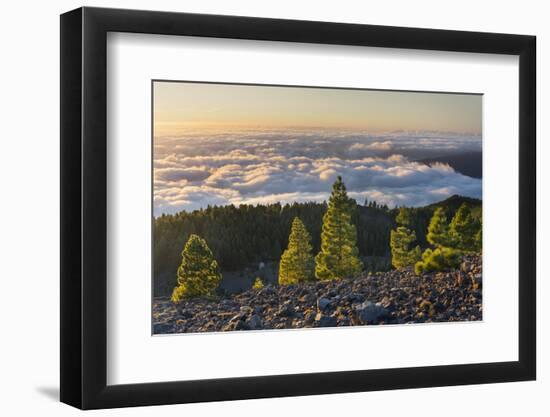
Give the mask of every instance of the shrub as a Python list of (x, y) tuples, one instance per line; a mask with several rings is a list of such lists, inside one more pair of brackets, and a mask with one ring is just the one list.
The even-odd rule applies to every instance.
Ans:
[(455, 269), (460, 265), (462, 255), (461, 251), (451, 248), (440, 247), (433, 249), (426, 249), (422, 255), (422, 260), (417, 262), (415, 265), (415, 273), (418, 274), (427, 273), (435, 271), (441, 271)]
[(264, 286), (264, 285), (260, 277), (257, 277), (252, 287), (255, 290), (261, 290)]

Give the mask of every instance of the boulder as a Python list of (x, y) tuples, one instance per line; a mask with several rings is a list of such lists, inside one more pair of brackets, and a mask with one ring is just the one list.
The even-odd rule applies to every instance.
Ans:
[(365, 301), (365, 302), (356, 307), (356, 312), (359, 319), (363, 324), (371, 324), (376, 322), (380, 319), (385, 317), (388, 315), (388, 311), (383, 307), (379, 304), (375, 304), (369, 301)]
[(304, 315), (304, 322), (305, 324), (310, 325), (314, 323), (316, 317), (316, 313), (312, 310), (308, 310)]
[(317, 301), (317, 307), (320, 311), (324, 311), (329, 308), (331, 304), (331, 300), (330, 300), (326, 298), (319, 298)]
[(336, 318), (326, 315), (322, 313), (318, 313), (315, 318), (315, 326), (318, 327), (334, 327), (338, 324)]
[(242, 313), (239, 313), (235, 315), (229, 320), (229, 323), (235, 323), (235, 322), (244, 320), (246, 318), (246, 314)]
[(178, 309), (178, 313), (181, 318), (188, 319), (193, 317), (194, 316), (193, 312), (188, 309), (183, 308), (179, 308), (181, 309)]
[(234, 330), (250, 330), (251, 328), (248, 323), (242, 320), (235, 322)]
[(351, 302), (357, 302), (361, 303), (365, 301), (365, 296), (359, 293), (351, 293), (347, 296), (347, 300), (348, 300)]
[(263, 328), (263, 324), (262, 320), (260, 316), (256, 314), (254, 314), (248, 319), (246, 323), (250, 328), (252, 330), (258, 330)]
[(172, 324), (166, 323), (157, 323), (153, 325), (153, 332), (154, 334), (158, 334), (173, 333), (174, 331), (174, 327)]
[(289, 317), (293, 316), (294, 312), (294, 308), (291, 300), (288, 300), (280, 307), (277, 313), (278, 316), (283, 317)]

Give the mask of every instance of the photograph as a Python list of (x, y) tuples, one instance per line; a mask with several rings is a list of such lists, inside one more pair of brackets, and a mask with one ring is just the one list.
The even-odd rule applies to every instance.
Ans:
[(152, 335), (239, 331), (258, 331), (445, 323), (482, 321), (482, 131), (483, 95), (470, 92), (432, 92), (308, 86), (245, 84), (176, 80), (152, 80), (152, 306)]

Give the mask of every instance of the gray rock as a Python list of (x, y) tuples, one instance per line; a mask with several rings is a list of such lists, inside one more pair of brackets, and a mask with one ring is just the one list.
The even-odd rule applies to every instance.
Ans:
[(229, 323), (235, 323), (235, 322), (244, 320), (246, 318), (246, 314), (240, 313), (238, 313), (229, 320)]
[(358, 306), (356, 310), (359, 320), (364, 324), (377, 322), (378, 320), (387, 316), (389, 311), (383, 307), (379, 304), (375, 304), (369, 301), (365, 301), (365, 302)]
[[(325, 327), (368, 324), (373, 325), (382, 324), (464, 321), (482, 319), (482, 258), (477, 255), (468, 255), (463, 258), (463, 271), (459, 268), (453, 270), (416, 276), (410, 268), (390, 271), (371, 275), (363, 274), (353, 279), (301, 283), (290, 287), (268, 285), (259, 291), (242, 291), (237, 294), (225, 294), (218, 300), (203, 298), (188, 299), (177, 304), (172, 303), (169, 297), (158, 297), (153, 300), (153, 329), (156, 334), (210, 332), (228, 330), (284, 329), (302, 327)], [(365, 302), (369, 299), (380, 303)]]
[(256, 314), (254, 314), (248, 319), (247, 323), (251, 330), (258, 330), (263, 328), (263, 324), (262, 320), (260, 316)]
[(331, 300), (330, 300), (326, 298), (319, 298), (317, 301), (317, 307), (320, 311), (324, 311), (329, 308), (331, 304)]
[(289, 317), (293, 316), (294, 312), (294, 309), (291, 301), (290, 300), (286, 302), (279, 308), (279, 309), (277, 313), (278, 316), (283, 317)]
[(245, 322), (241, 320), (241, 321), (236, 322), (235, 327), (234, 325), (234, 330), (249, 330), (251, 329), (248, 323)]
[(347, 317), (345, 317), (340, 320), (337, 321), (337, 326), (350, 326), (351, 324), (351, 320)]
[(313, 324), (315, 320), (316, 314), (314, 311), (308, 311), (304, 316), (304, 322), (309, 325)]
[(334, 327), (338, 324), (336, 318), (322, 314), (323, 313), (318, 313), (315, 318), (315, 323), (316, 327)]
[(172, 324), (166, 323), (158, 323), (153, 325), (153, 332), (154, 334), (158, 334), (173, 333), (174, 331), (174, 327)]
[(258, 292), (259, 297), (260, 296), (268, 296), (276, 294), (276, 290), (274, 289), (272, 285), (267, 285), (262, 289)]
[(255, 306), (254, 309), (254, 313), (257, 314), (261, 314), (263, 312), (263, 308), (260, 304), (260, 306)]
[(348, 295), (348, 297), (349, 301), (354, 302), (361, 302), (365, 301), (365, 297), (361, 294), (357, 293), (352, 293)]
[(194, 315), (192, 312), (184, 308), (180, 308), (178, 311), (178, 313), (181, 318), (188, 319), (193, 317)]

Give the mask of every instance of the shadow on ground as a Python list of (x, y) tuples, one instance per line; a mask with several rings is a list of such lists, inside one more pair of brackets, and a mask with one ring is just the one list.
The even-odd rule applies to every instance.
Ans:
[(37, 387), (36, 390), (39, 393), (53, 401), (59, 401), (60, 392), (59, 391), (59, 387), (55, 386), (56, 387), (52, 386), (48, 387)]

